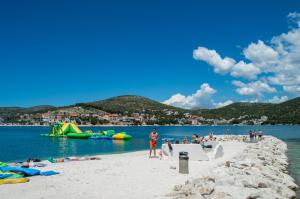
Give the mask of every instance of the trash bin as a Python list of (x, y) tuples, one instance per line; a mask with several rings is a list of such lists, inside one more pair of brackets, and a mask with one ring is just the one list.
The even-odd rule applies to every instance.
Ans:
[(179, 173), (183, 174), (187, 174), (189, 173), (189, 169), (188, 162), (189, 161), (188, 152), (179, 152)]
[(180, 153), (179, 151), (179, 156), (188, 156), (188, 152), (182, 151)]

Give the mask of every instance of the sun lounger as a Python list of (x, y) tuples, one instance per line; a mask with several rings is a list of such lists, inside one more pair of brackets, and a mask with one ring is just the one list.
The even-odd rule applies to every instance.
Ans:
[(51, 171), (46, 171), (44, 172), (40, 172), (40, 175), (44, 176), (48, 176), (55, 175), (59, 174), (59, 172)]
[(207, 140), (209, 141), (207, 141), (203, 144), (206, 146), (211, 145), (213, 149), (220, 143), (216, 141)]

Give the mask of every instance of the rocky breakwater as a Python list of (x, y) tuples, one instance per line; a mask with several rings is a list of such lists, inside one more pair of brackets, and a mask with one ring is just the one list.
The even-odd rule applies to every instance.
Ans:
[[(183, 185), (176, 185), (172, 193), (168, 194), (168, 196), (176, 199), (187, 198), (192, 199), (196, 198), (199, 199), (203, 198), (208, 199), (254, 199), (258, 198), (275, 199), (296, 198), (295, 192), (298, 188), (294, 181), (294, 179), (288, 175), (287, 167), (288, 163), (286, 154), (287, 148), (286, 144), (282, 141), (272, 136), (266, 136), (265, 138), (257, 143), (244, 143), (247, 144), (246, 149), (234, 158), (223, 163), (214, 168), (205, 176), (191, 180), (189, 180)], [(235, 136), (236, 141), (240, 141), (241, 136)]]

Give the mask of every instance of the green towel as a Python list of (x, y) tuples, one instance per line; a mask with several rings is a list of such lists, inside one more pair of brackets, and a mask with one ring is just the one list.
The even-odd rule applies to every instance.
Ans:
[(3, 162), (0, 162), (0, 166), (7, 166), (9, 165)]

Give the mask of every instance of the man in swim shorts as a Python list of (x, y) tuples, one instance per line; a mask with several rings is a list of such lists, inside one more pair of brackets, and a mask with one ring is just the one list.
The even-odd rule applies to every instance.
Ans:
[(152, 149), (154, 152), (154, 157), (156, 157), (156, 149), (157, 145), (158, 135), (156, 128), (155, 127), (151, 133), (150, 132), (149, 138), (150, 142), (149, 140), (150, 146), (150, 153), (149, 157), (151, 157), (152, 153)]

